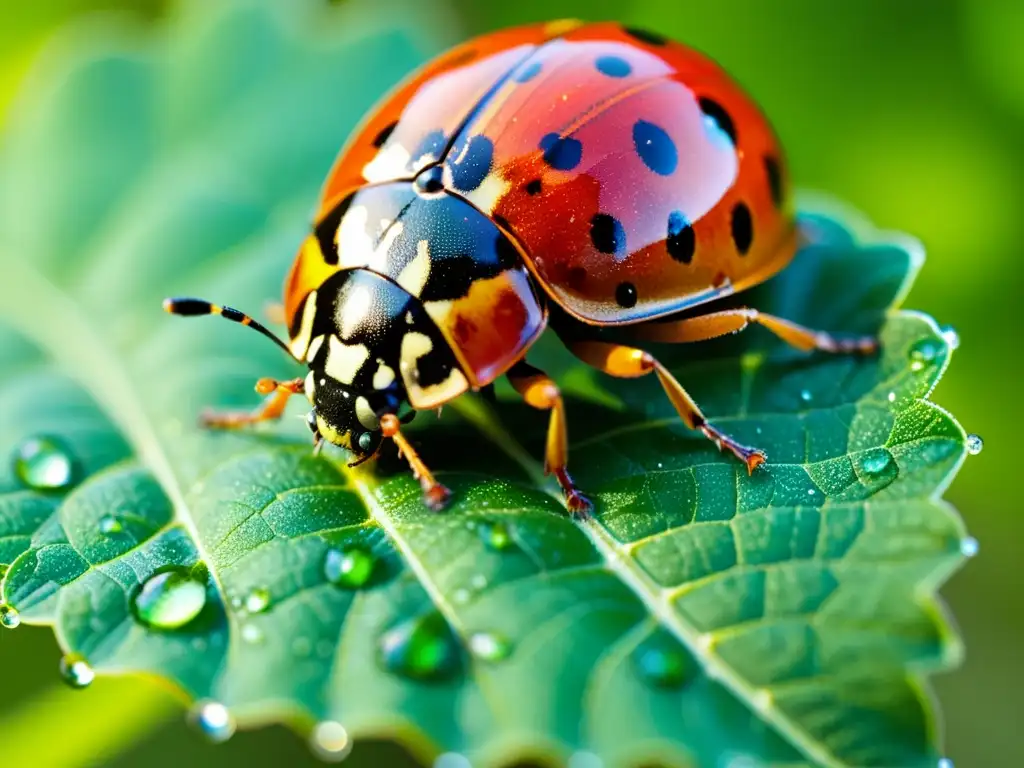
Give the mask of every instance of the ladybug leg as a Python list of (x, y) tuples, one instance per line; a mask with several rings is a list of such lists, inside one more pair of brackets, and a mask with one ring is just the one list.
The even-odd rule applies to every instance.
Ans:
[(264, 421), (279, 419), (282, 415), (289, 398), (294, 394), (303, 393), (305, 381), (301, 378), (280, 382), (270, 378), (263, 378), (257, 381), (255, 389), (259, 394), (268, 396), (260, 407), (250, 412), (222, 412), (204, 411), (200, 416), (200, 421), (203, 426), (214, 428), (236, 428)]
[(727, 450), (744, 462), (750, 474), (767, 459), (765, 454), (758, 449), (743, 445), (707, 422), (699, 408), (682, 386), (654, 357), (644, 350), (606, 342), (578, 341), (567, 344), (571, 352), (586, 363), (610, 375), (621, 378), (634, 378), (654, 373), (658, 378), (666, 394), (687, 427), (699, 431), (716, 444), (720, 450)]
[(838, 338), (824, 332), (814, 330), (778, 317), (749, 308), (736, 308), (664, 323), (650, 323), (638, 326), (632, 332), (632, 337), (653, 342), (696, 342), (715, 338), (743, 330), (753, 323), (759, 324), (793, 347), (805, 351), (818, 350), (834, 353), (872, 353), (878, 349), (877, 339), (872, 336), (857, 336), (846, 338)]
[(567, 429), (564, 405), (559, 388), (545, 373), (521, 360), (507, 372), (507, 376), (511, 384), (529, 405), (540, 410), (551, 411), (546, 443), (544, 472), (555, 476), (564, 493), (569, 511), (574, 517), (585, 519), (592, 510), (593, 506), (590, 500), (580, 492), (567, 471)]
[(451, 494), (450, 490), (438, 482), (400, 430), (401, 420), (393, 414), (386, 414), (380, 418), (380, 426), (383, 436), (392, 439), (398, 448), (400, 455), (404, 457), (410, 466), (414, 476), (419, 482), (423, 491), (424, 501), (428, 508), (436, 512), (441, 511), (449, 499)]

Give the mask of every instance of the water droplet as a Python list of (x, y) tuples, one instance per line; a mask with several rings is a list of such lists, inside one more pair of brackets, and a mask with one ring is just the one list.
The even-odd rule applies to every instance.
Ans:
[(890, 391), (887, 396), (888, 402), (893, 403), (896, 401), (896, 394), (894, 391)]
[(960, 551), (963, 556), (970, 558), (975, 556), (978, 554), (980, 547), (978, 540), (972, 536), (967, 536), (960, 541)]
[(348, 756), (352, 748), (352, 742), (346, 729), (340, 723), (333, 721), (324, 721), (317, 724), (311, 733), (309, 741), (312, 750), (318, 758), (326, 762), (341, 762)]
[(65, 488), (73, 482), (74, 466), (70, 453), (63, 443), (54, 438), (41, 436), (27, 439), (17, 447), (13, 459), (15, 473), (24, 484), (38, 490), (56, 490)]
[(800, 397), (803, 402), (808, 403), (812, 402), (813, 396), (809, 390), (805, 389), (800, 392)]
[(471, 586), (478, 590), (483, 588), (487, 586), (487, 581), (486, 577), (482, 574), (475, 574), (471, 579)]
[(324, 573), (327, 580), (338, 586), (350, 589), (357, 589), (365, 585), (369, 580), (373, 573), (375, 562), (374, 556), (365, 550), (357, 548), (352, 548), (344, 550), (329, 549), (327, 553), (324, 566)]
[(455, 604), (462, 605), (466, 604), (470, 598), (470, 592), (464, 588), (459, 588), (454, 591), (453, 596), (453, 600)]
[(427, 680), (442, 679), (451, 675), (457, 670), (459, 653), (450, 629), (444, 618), (436, 611), (423, 616), (407, 620), (386, 631), (380, 638), (378, 646), (378, 660), (387, 671), (414, 679)]
[(250, 613), (260, 613), (266, 610), (270, 606), (271, 597), (268, 590), (264, 588), (255, 588), (249, 592), (244, 601), (244, 607)]
[(61, 659), (59, 667), (62, 679), (71, 687), (79, 689), (84, 688), (91, 684), (95, 678), (95, 672), (83, 656), (76, 654), (68, 654)]
[(20, 625), (21, 621), (20, 614), (13, 606), (5, 605), (0, 605), (0, 625), (8, 629), (15, 629)]
[(264, 638), (263, 632), (256, 624), (246, 623), (241, 628), (240, 633), (243, 640), (250, 644), (257, 644), (262, 642)]
[(960, 337), (956, 330), (951, 326), (944, 326), (941, 331), (942, 336), (949, 349), (954, 350), (958, 349), (960, 345)]
[(954, 768), (954, 764), (952, 760), (948, 758), (944, 757), (939, 760), (937, 764), (937, 768)]
[(235, 596), (231, 597), (229, 601), (231, 608), (237, 611), (241, 610), (243, 606), (243, 600), (241, 596)]
[(440, 755), (436, 758), (433, 764), (433, 768), (472, 768), (472, 764), (467, 757), (461, 754), (453, 752), (448, 752)]
[(893, 482), (899, 474), (899, 468), (891, 453), (887, 449), (879, 447), (864, 451), (857, 459), (857, 466), (860, 471), (862, 482), (874, 491), (879, 490)]
[(807, 493), (809, 496), (813, 496), (816, 494), (816, 490), (812, 488), (808, 489)]
[(983, 449), (984, 445), (983, 439), (977, 434), (972, 433), (967, 435), (966, 444), (967, 452), (972, 455), (979, 455)]
[(112, 515), (103, 515), (99, 521), (99, 529), (102, 534), (108, 536), (119, 533), (123, 530), (123, 526), (119, 518)]
[(176, 569), (157, 573), (144, 583), (134, 600), (135, 613), (139, 620), (154, 629), (177, 629), (187, 624), (197, 617), (205, 606), (207, 598), (206, 585), (187, 573)]
[(696, 668), (688, 653), (675, 638), (664, 632), (659, 631), (646, 639), (634, 650), (632, 658), (641, 677), (646, 681), (657, 687), (669, 689), (679, 688), (687, 682), (695, 672)]
[(504, 637), (499, 634), (487, 632), (481, 632), (471, 635), (468, 641), (469, 648), (474, 656), (484, 661), (493, 662), (500, 661), (508, 657), (512, 649), (511, 643)]
[(936, 363), (940, 356), (941, 348), (935, 339), (926, 338), (920, 340), (911, 346), (909, 353), (910, 365), (911, 371), (918, 372)]
[(514, 546), (514, 542), (511, 535), (509, 527), (504, 521), (483, 521), (477, 528), (478, 534), (488, 548), (497, 551), (504, 551)]
[(189, 722), (208, 738), (211, 742), (220, 743), (227, 741), (235, 732), (236, 724), (227, 707), (219, 702), (208, 700), (197, 702), (189, 716)]

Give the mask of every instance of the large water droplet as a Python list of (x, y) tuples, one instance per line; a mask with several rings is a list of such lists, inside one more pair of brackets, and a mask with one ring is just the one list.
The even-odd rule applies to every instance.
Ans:
[(221, 743), (227, 741), (235, 732), (236, 724), (227, 707), (219, 702), (208, 700), (197, 702), (189, 714), (189, 722), (213, 743)]
[(887, 449), (879, 447), (865, 451), (857, 457), (856, 461), (861, 481), (872, 490), (877, 491), (893, 482), (899, 474), (899, 467), (893, 456)]
[(121, 532), (123, 528), (122, 522), (116, 516), (110, 515), (103, 515), (99, 521), (99, 529), (102, 534), (107, 536), (114, 535)]
[(14, 607), (7, 605), (0, 605), (0, 626), (9, 629), (15, 629), (20, 625), (21, 621), (20, 614)]
[(316, 725), (310, 735), (309, 745), (318, 758), (326, 762), (341, 762), (348, 756), (352, 748), (352, 742), (347, 731), (340, 723), (332, 721), (323, 721)]
[(514, 544), (509, 527), (504, 521), (484, 521), (477, 527), (478, 534), (487, 547), (496, 551), (501, 551), (506, 550), (514, 546)]
[(917, 372), (921, 371), (935, 364), (940, 356), (941, 348), (937, 340), (926, 338), (918, 341), (912, 345), (909, 352), (910, 366), (912, 371)]
[(24, 484), (38, 490), (56, 490), (65, 488), (71, 484), (74, 476), (74, 463), (66, 446), (56, 438), (41, 436), (27, 439), (18, 446), (13, 457), (15, 473)]
[(469, 649), (474, 656), (484, 661), (493, 662), (500, 661), (508, 657), (512, 649), (511, 643), (506, 638), (499, 634), (490, 632), (481, 632), (471, 635), (468, 641)]
[(269, 591), (264, 588), (255, 588), (248, 593), (244, 601), (244, 608), (250, 613), (260, 613), (264, 611), (269, 607), (271, 599)]
[(184, 571), (171, 570), (158, 573), (148, 579), (142, 586), (134, 601), (135, 613), (139, 620), (154, 629), (175, 629), (186, 625), (198, 616), (205, 606), (207, 598), (206, 585)]
[(949, 349), (954, 350), (958, 349), (960, 345), (960, 337), (956, 330), (951, 326), (944, 326), (941, 331), (942, 336)]
[(967, 452), (972, 455), (979, 455), (983, 449), (984, 445), (983, 439), (977, 434), (972, 433), (967, 435), (966, 444)]
[(357, 589), (365, 585), (372, 576), (375, 565), (375, 559), (373, 555), (365, 550), (358, 548), (351, 548), (343, 550), (330, 549), (327, 553), (324, 566), (324, 573), (327, 580), (338, 586), (350, 589)]
[(960, 541), (960, 551), (963, 556), (970, 558), (976, 556), (980, 549), (979, 541), (973, 536), (967, 536)]
[(84, 657), (78, 654), (68, 654), (61, 659), (59, 667), (62, 679), (71, 687), (81, 689), (91, 684), (95, 678), (95, 673)]
[(439, 613), (433, 612), (420, 617), (407, 620), (391, 628), (382, 635), (378, 644), (378, 661), (389, 672), (415, 679), (428, 680), (445, 678), (454, 673), (458, 668), (459, 652), (447, 622)]
[(690, 656), (675, 638), (663, 632), (656, 632), (641, 643), (633, 653), (633, 660), (641, 677), (650, 684), (662, 688), (678, 688), (685, 684), (695, 672), (695, 666)]

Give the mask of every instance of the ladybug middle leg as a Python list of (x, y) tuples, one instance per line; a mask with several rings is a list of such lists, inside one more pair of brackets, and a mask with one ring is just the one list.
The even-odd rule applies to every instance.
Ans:
[(258, 394), (268, 396), (262, 405), (253, 411), (204, 411), (200, 416), (200, 421), (203, 426), (214, 428), (236, 428), (260, 422), (279, 419), (282, 415), (289, 399), (292, 395), (302, 393), (304, 389), (304, 380), (300, 378), (281, 382), (270, 378), (262, 378), (257, 381), (255, 389)]
[(691, 397), (667, 369), (645, 350), (614, 343), (595, 341), (576, 341), (566, 344), (571, 352), (586, 363), (610, 375), (621, 378), (634, 378), (654, 373), (658, 378), (667, 396), (683, 421), (689, 428), (699, 430), (722, 450), (727, 450), (743, 461), (750, 474), (767, 459), (761, 450), (741, 444), (709, 423)]
[(554, 474), (561, 487), (571, 514), (576, 517), (586, 518), (592, 510), (593, 506), (590, 500), (580, 492), (567, 471), (567, 427), (563, 400), (558, 386), (544, 372), (520, 360), (506, 374), (509, 381), (526, 403), (537, 409), (550, 411), (549, 427), (547, 432), (544, 469), (545, 474)]

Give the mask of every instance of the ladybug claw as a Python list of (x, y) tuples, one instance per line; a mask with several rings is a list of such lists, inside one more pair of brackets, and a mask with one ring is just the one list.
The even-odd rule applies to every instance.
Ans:
[(425, 505), (433, 512), (437, 513), (442, 511), (447, 504), (451, 497), (451, 492), (446, 486), (437, 483), (424, 489), (423, 497)]
[(565, 493), (566, 504), (571, 518), (578, 521), (584, 521), (590, 519), (594, 508), (592, 501), (576, 489), (573, 489)]
[(754, 471), (760, 466), (766, 462), (767, 458), (766, 454), (763, 451), (755, 449), (746, 456), (745, 461), (748, 471), (748, 476), (753, 474)]

